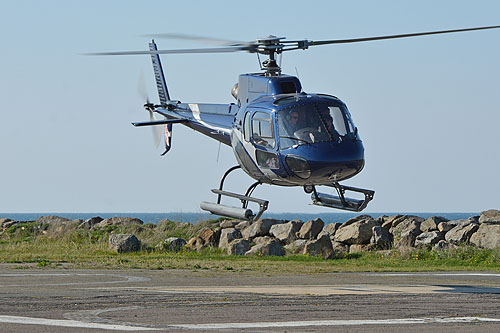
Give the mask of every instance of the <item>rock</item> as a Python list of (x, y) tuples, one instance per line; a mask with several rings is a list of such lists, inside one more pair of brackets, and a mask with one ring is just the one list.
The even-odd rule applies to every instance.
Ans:
[(349, 246), (339, 242), (333, 241), (332, 243), (332, 247), (334, 251), (335, 258), (339, 258), (340, 259), (345, 257), (349, 252)]
[(275, 239), (271, 239), (271, 240), (267, 242), (263, 242), (255, 245), (248, 251), (244, 254), (246, 255), (250, 255), (271, 256), (283, 256), (285, 255), (285, 251), (279, 241)]
[(243, 238), (248, 239), (254, 238), (258, 236), (264, 236), (268, 234), (271, 227), (276, 224), (281, 224), (285, 222), (286, 221), (281, 220), (271, 219), (259, 219), (241, 231)]
[(498, 224), (500, 224), (500, 211), (498, 210), (492, 210), (494, 209), (486, 211), (481, 212), (479, 219), (479, 223)]
[(495, 248), (500, 247), (500, 224), (481, 223), (477, 231), (470, 237), (470, 242), (475, 245), (482, 248), (494, 249)]
[(330, 259), (334, 258), (334, 252), (331, 240), (328, 235), (323, 235), (321, 238), (307, 241), (305, 245), (303, 250), (303, 254), (307, 254), (313, 256), (320, 256), (324, 259)]
[(165, 240), (159, 244), (158, 243), (157, 248), (163, 251), (176, 252), (178, 252), (182, 250), (187, 243), (184, 239), (175, 237), (170, 237)]
[(218, 244), (221, 232), (219, 228), (218, 230), (219, 232), (213, 230), (207, 227), (206, 227), (202, 229), (201, 229), (199, 234), (198, 235), (199, 238), (201, 238), (206, 246), (215, 246)]
[(78, 226), (79, 229), (88, 229), (86, 230), (93, 228), (94, 226), (104, 220), (103, 219), (102, 217), (96, 216), (97, 217), (92, 217), (80, 223)]
[(107, 218), (103, 220), (99, 223), (94, 226), (100, 227), (104, 227), (114, 225), (123, 226), (127, 225), (136, 224), (142, 225), (143, 221), (137, 218), (127, 217), (110, 217), (112, 218)]
[(207, 247), (208, 247), (204, 240), (197, 236), (190, 239), (185, 246), (186, 249), (196, 251), (198, 252)]
[(36, 222), (41, 224), (43, 223), (50, 224), (65, 223), (71, 221), (70, 219), (62, 217), (56, 216), (50, 215), (52, 216), (42, 216), (36, 220)]
[(249, 226), (250, 226), (251, 222), (249, 221), (241, 221), (241, 222), (237, 224), (234, 228), (240, 230), (242, 230)]
[(244, 239), (235, 239), (228, 245), (227, 250), (229, 255), (245, 255), (246, 252), (249, 251), (250, 247), (250, 243), (248, 240)]
[(372, 248), (380, 250), (386, 249), (390, 249), (392, 246), (393, 238), (391, 234), (389, 233), (388, 229), (377, 225), (378, 226), (373, 226), (372, 231), (372, 236), (370, 240), (370, 244)]
[(449, 249), (453, 247), (453, 245), (448, 242), (444, 240), (439, 240), (434, 246), (434, 250), (444, 250)]
[(389, 231), (392, 233), (394, 241), (394, 247), (398, 248), (407, 247), (414, 247), (416, 238), (421, 233), (420, 226), (424, 219), (420, 217), (414, 216), (404, 216), (404, 219), (400, 219), (396, 226), (393, 222), (393, 225)]
[(456, 225), (451, 224), (447, 222), (442, 222), (438, 224), (438, 231), (445, 233), (452, 229)]
[(255, 244), (259, 244), (269, 242), (272, 240), (273, 240), (273, 238), (269, 236), (259, 236), (261, 237), (257, 237), (253, 239), (253, 241)]
[(334, 236), (334, 241), (341, 242), (349, 245), (354, 244), (368, 244), (372, 236), (372, 231), (373, 227), (379, 225), (374, 219), (370, 217), (369, 219), (365, 219), (359, 220), (351, 224), (342, 224), (336, 232)]
[(300, 221), (293, 220), (289, 222), (282, 224), (276, 224), (271, 227), (269, 233), (280, 241), (285, 244), (289, 244), (297, 239), (296, 235), (302, 227), (304, 223)]
[(304, 223), (297, 234), (297, 238), (304, 239), (315, 239), (318, 235), (323, 229), (325, 222), (318, 217), (317, 219), (311, 220)]
[(0, 218), (0, 230), (4, 231), (11, 226), (20, 222), (16, 221), (15, 221), (8, 218)]
[(220, 223), (220, 228), (222, 229), (229, 228), (233, 228), (241, 222), (240, 220), (225, 220)]
[(226, 249), (227, 249), (229, 245), (233, 240), (237, 239), (242, 238), (242, 234), (240, 231), (233, 228), (225, 228), (227, 229), (222, 229), (219, 242), (219, 248)]
[(398, 234), (397, 239), (395, 235), (394, 237), (394, 247), (401, 249), (404, 248), (411, 248), (415, 246), (416, 237), (422, 232), (418, 228), (418, 231), (413, 230), (409, 230), (405, 231), (402, 233)]
[(437, 231), (439, 223), (449, 221), (449, 220), (443, 217), (437, 216), (432, 216), (427, 219), (421, 223), (420, 228), (422, 232)]
[(140, 242), (135, 235), (131, 234), (111, 234), (109, 237), (109, 246), (110, 250), (115, 251), (119, 253), (130, 252), (134, 252), (140, 250)]
[(349, 246), (349, 253), (358, 253), (363, 252), (369, 249), (369, 247), (368, 245), (358, 244), (353, 244)]
[(293, 254), (297, 254), (302, 253), (306, 243), (307, 243), (307, 240), (303, 239), (299, 239), (285, 246), (284, 248), (288, 251)]
[(343, 223), (339, 226), (340, 228), (349, 226), (350, 225), (360, 221), (370, 220), (374, 219), (371, 216), (367, 215), (361, 215), (352, 218)]
[(416, 237), (414, 245), (417, 247), (432, 246), (436, 244), (440, 241), (444, 239), (444, 234), (438, 231), (427, 231), (429, 232), (424, 232), (419, 235)]
[(416, 216), (408, 215), (403, 215), (401, 218), (394, 220), (392, 225), (388, 232), (392, 233), (395, 237), (395, 234), (397, 234), (410, 230), (418, 229), (420, 232), (420, 226), (424, 219), (420, 217)]
[(468, 243), (472, 235), (478, 230), (479, 226), (473, 223), (467, 224), (459, 224), (450, 230), (445, 234), (445, 240), (450, 243), (458, 244), (463, 243)]
[(395, 215), (382, 219), (385, 221), (382, 223), (382, 227), (389, 229), (398, 224), (403, 220), (405, 219), (405, 215), (403, 215), (397, 214), (399, 215)]
[(325, 225), (322, 231), (318, 234), (317, 239), (321, 238), (324, 234), (328, 235), (332, 240), (334, 236), (340, 225), (339, 223), (330, 223)]

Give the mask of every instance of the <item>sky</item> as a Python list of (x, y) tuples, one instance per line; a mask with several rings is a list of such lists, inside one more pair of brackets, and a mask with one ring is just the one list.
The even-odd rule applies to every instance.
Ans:
[[(216, 200), (210, 189), (217, 187), (224, 172), (236, 163), (232, 149), (180, 125), (174, 125), (172, 150), (165, 157), (154, 147), (150, 128), (133, 128), (130, 122), (148, 120), (140, 90), (146, 90), (153, 101), (158, 99), (149, 56), (89, 57), (82, 53), (147, 49), (147, 34), (178, 33), (207, 36), (232, 40), (251, 41), (271, 34), (292, 39), (322, 40), (351, 38), (494, 25), (500, 25), (500, 2), (496, 1), (259, 1), (20, 1), (0, 1), (0, 212), (20, 213), (41, 212), (200, 212), (199, 202)], [(282, 67), (285, 74), (298, 74), (305, 92), (333, 94), (347, 104), (364, 143), (366, 164), (361, 173), (343, 184), (376, 190), (375, 197), (366, 212), (478, 212), (493, 208), (500, 209), (500, 129), (500, 32), (495, 30), (344, 45), (320, 46), (284, 54)], [(259, 71), (257, 56), (245, 53), (199, 54), (161, 56), (171, 98), (191, 103), (232, 103), (230, 91), (239, 74)], [(336, 210), (314, 206), (302, 189), (264, 185), (257, 188), (253, 195), (270, 201), (269, 212), (323, 213)], [(228, 190), (242, 193), (254, 180), (242, 173), (232, 173), (226, 182)], [(160, 49), (203, 47), (210, 45), (174, 40), (156, 40)]]

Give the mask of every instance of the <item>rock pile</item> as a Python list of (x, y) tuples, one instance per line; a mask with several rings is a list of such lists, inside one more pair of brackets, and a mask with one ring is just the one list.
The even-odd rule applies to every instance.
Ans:
[(204, 229), (199, 235), (190, 240), (186, 246), (188, 249), (197, 250), (206, 246), (217, 246), (230, 254), (245, 255), (270, 255), (281, 256), (287, 253), (316, 255), (327, 259), (343, 257), (347, 253), (352, 253), (369, 250), (408, 249), (423, 247), (432, 247), (437, 250), (444, 249), (464, 244), (468, 244), (483, 248), (493, 248), (500, 247), (500, 210), (490, 210), (468, 219), (451, 221), (439, 216), (433, 216), (427, 219), (411, 215), (382, 216), (377, 218), (367, 215), (360, 215), (341, 224), (325, 224), (320, 218), (305, 222), (298, 220), (289, 221), (270, 219), (262, 219), (252, 223), (237, 221), (223, 221), (217, 230), (211, 230), (215, 234), (220, 234), (219, 238), (214, 237), (209, 241), (201, 241), (208, 232)]

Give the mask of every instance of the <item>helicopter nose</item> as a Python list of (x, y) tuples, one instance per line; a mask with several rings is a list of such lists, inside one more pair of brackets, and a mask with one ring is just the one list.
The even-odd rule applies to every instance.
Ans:
[(303, 181), (318, 184), (335, 182), (350, 178), (360, 172), (364, 166), (364, 149), (361, 141), (348, 140), (337, 144), (327, 143), (319, 143), (300, 147), (294, 151), (289, 151), (285, 157), (285, 161), (288, 167), (292, 172), (294, 176)]

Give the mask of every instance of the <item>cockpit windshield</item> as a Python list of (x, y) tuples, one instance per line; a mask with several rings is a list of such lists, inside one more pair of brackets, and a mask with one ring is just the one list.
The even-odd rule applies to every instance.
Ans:
[(278, 112), (278, 130), (281, 150), (292, 146), (322, 142), (339, 142), (349, 133), (354, 133), (354, 126), (346, 107), (341, 104), (336, 105), (329, 103), (315, 103), (290, 107)]

